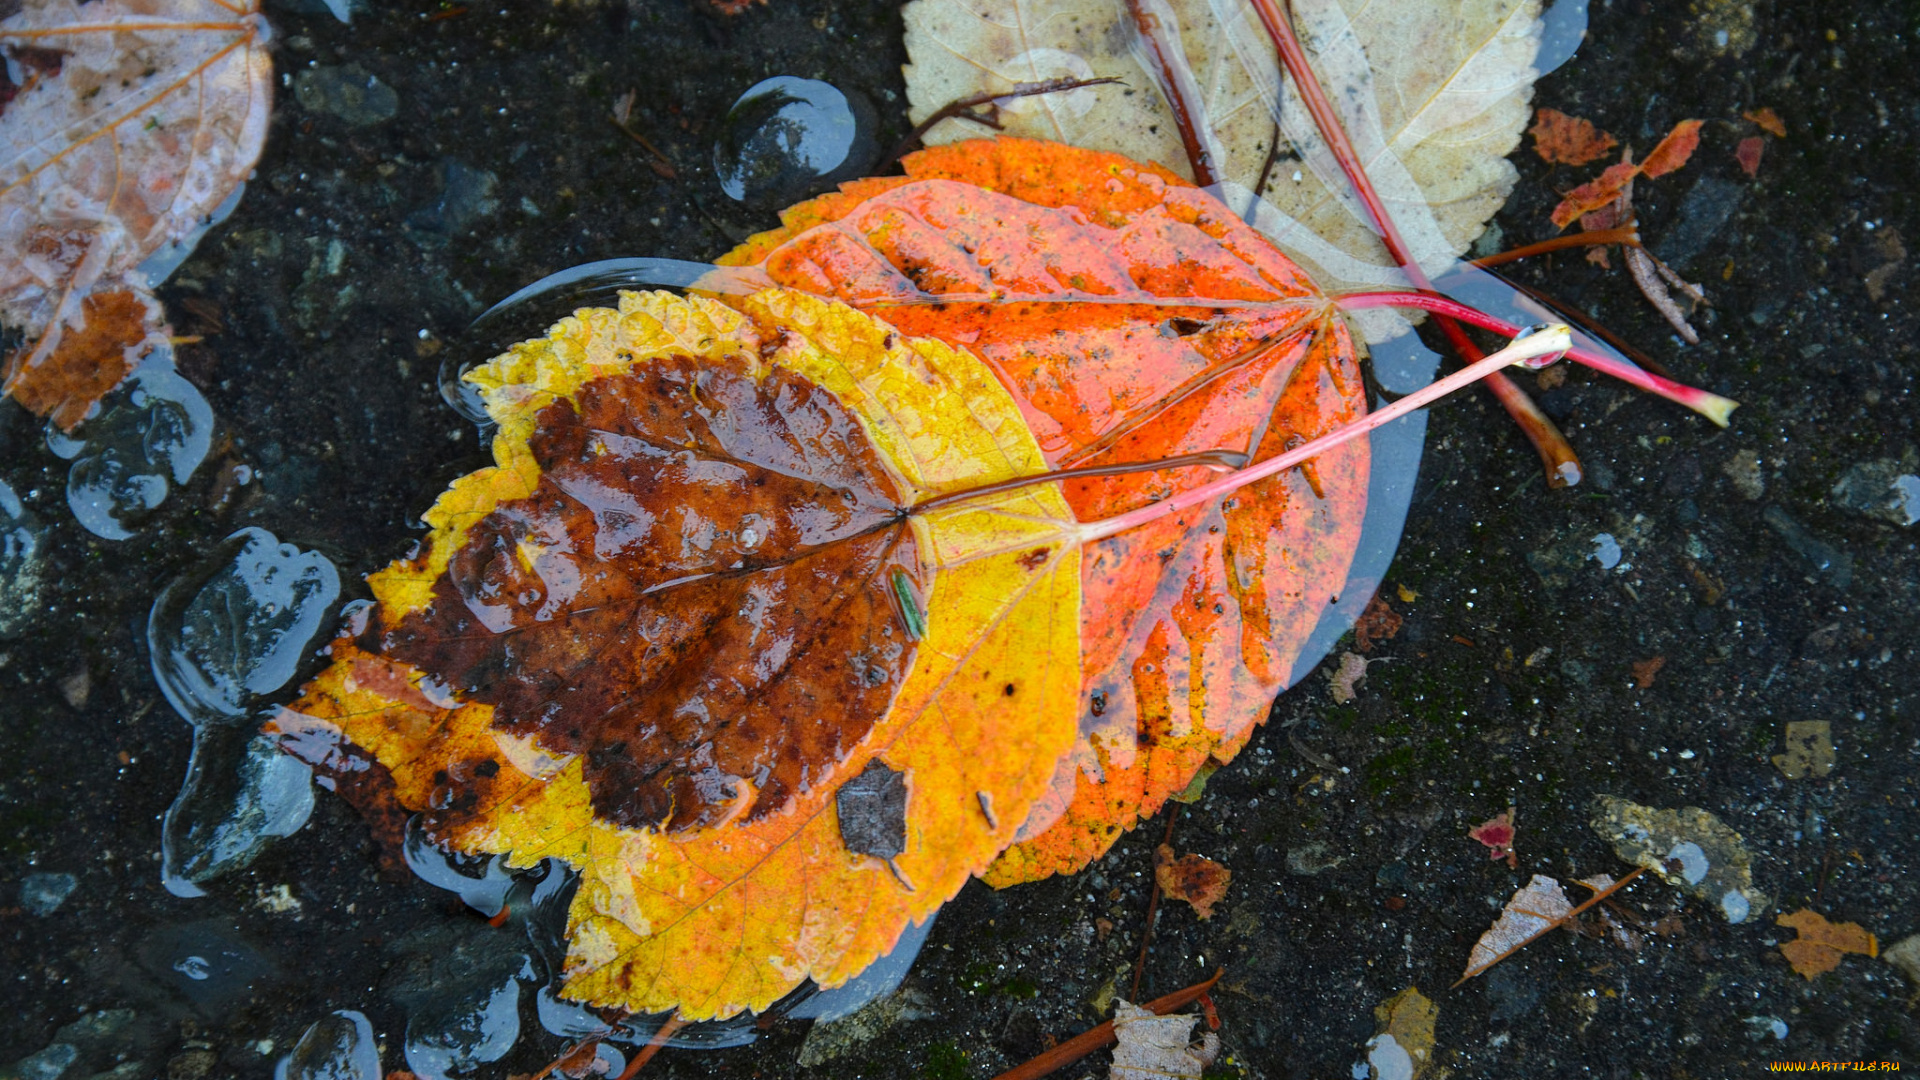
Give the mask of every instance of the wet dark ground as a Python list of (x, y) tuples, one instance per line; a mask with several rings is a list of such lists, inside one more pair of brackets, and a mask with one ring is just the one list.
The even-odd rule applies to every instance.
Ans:
[[(1446, 990), (1502, 901), (1534, 872), (1569, 878), (1625, 869), (1587, 822), (1595, 794), (1711, 810), (1747, 839), (1758, 884), (1784, 912), (1808, 906), (1896, 941), (1920, 929), (1914, 664), (1920, 661), (1920, 562), (1911, 528), (1845, 506), (1831, 491), (1851, 467), (1887, 460), (1915, 470), (1913, 269), (1890, 264), (1920, 231), (1912, 199), (1920, 108), (1906, 45), (1920, 28), (1913, 6), (1709, 3), (1596, 5), (1589, 45), (1537, 89), (1536, 102), (1591, 119), (1643, 150), (1684, 116), (1709, 121), (1693, 165), (1636, 192), (1649, 244), (1710, 293), (1701, 346), (1683, 348), (1622, 274), (1564, 255), (1518, 271), (1667, 363), (1675, 376), (1742, 401), (1729, 431), (1576, 370), (1542, 398), (1584, 456), (1587, 483), (1549, 492), (1526, 445), (1483, 396), (1437, 409), (1409, 529), (1383, 595), (1404, 618), (1351, 705), (1336, 706), (1318, 675), (1286, 694), (1250, 747), (1171, 826), (1174, 846), (1222, 861), (1236, 875), (1222, 912), (1203, 924), (1182, 904), (1161, 908), (1141, 997), (1173, 991), (1221, 965), (1222, 1076), (1346, 1077), (1386, 997), (1415, 984), (1439, 1004), (1437, 1064), (1463, 1076), (1739, 1077), (1778, 1059), (1920, 1062), (1911, 986), (1886, 963), (1857, 956), (1811, 982), (1787, 969), (1772, 914), (1737, 927), (1652, 880), (1624, 895), (1650, 918), (1678, 912), (1681, 933), (1638, 950), (1558, 932), (1460, 990)], [(709, 155), (719, 117), (744, 88), (775, 73), (824, 78), (870, 97), (888, 144), (904, 129), (899, 17), (892, 5), (779, 1), (727, 21), (673, 0), (628, 4), (578, 1), (466, 8), (382, 2), (344, 27), (319, 10), (270, 8), (281, 72), (356, 64), (395, 91), (390, 120), (311, 107), (284, 88), (259, 174), (236, 213), (161, 292), (180, 332), (207, 336), (179, 358), (222, 422), (214, 456), (136, 540), (95, 541), (64, 511), (64, 467), (11, 405), (0, 424), (5, 479), (52, 528), (53, 578), (35, 626), (0, 647), (0, 904), (29, 871), (73, 873), (80, 889), (49, 917), (0, 908), (0, 1063), (27, 1056), (93, 1009), (135, 1010), (120, 1046), (147, 1076), (259, 1076), (327, 1009), (364, 1010), (400, 1069), (399, 941), (477, 922), (450, 894), (381, 868), (364, 824), (328, 795), (303, 831), (195, 901), (168, 896), (157, 876), (159, 817), (180, 784), (190, 740), (148, 675), (143, 622), (156, 590), (245, 524), (327, 551), (351, 580), (405, 551), (433, 494), (481, 460), (473, 430), (436, 393), (439, 351), (481, 307), (551, 270), (632, 253), (707, 260), (772, 220), (723, 197)], [(1097, 1021), (1091, 1002), (1116, 978), (1123, 995), (1140, 940), (1159, 818), (1085, 874), (995, 893), (975, 883), (944, 911), (907, 986), (907, 1019), (810, 1071), (796, 1065), (808, 1029), (789, 1022), (744, 1050), (665, 1053), (651, 1075), (988, 1076)], [(1498, 221), (1509, 244), (1545, 238), (1554, 195), (1591, 171), (1550, 171), (1523, 149), (1520, 187)], [(171, 968), (167, 943), (207, 921), (257, 966), (252, 979), (196, 984)], [(1838, 759), (1829, 777), (1786, 780), (1771, 762), (1787, 721), (1830, 721)], [(1751, 181), (1733, 160), (1742, 112), (1766, 104), (1787, 120)], [(1491, 860), (1465, 829), (1512, 804), (1519, 809), (1518, 871)], [(673, 159), (679, 179), (658, 177), (606, 113), (631, 88), (633, 126)], [(536, 1072), (561, 1045), (536, 1031), (486, 1077)], [(1623, 548), (1611, 571), (1587, 557), (1603, 532)], [(1785, 1040), (1756, 1039), (1754, 1017), (1785, 1022)], [(1631, 665), (1665, 659), (1643, 687)]]

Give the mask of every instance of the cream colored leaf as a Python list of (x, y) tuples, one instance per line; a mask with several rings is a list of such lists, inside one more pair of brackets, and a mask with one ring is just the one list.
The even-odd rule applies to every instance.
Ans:
[(1480, 973), (1536, 938), (1564, 922), (1574, 909), (1558, 880), (1536, 874), (1526, 886), (1513, 895), (1492, 927), (1483, 934), (1472, 950), (1462, 981)]
[(23, 88), (0, 111), (0, 318), (41, 339), (35, 358), (52, 350), (60, 324), (77, 319), (82, 299), (102, 280), (126, 276), (158, 249), (193, 232), (244, 180), (263, 147), (272, 95), (269, 30), (253, 0), (24, 0), (0, 25), (0, 43)]
[[(1471, 244), (1510, 191), (1518, 173), (1507, 160), (1527, 122), (1540, 29), (1538, 0), (1467, 0), (1453, 5), (1414, 0), (1298, 0), (1292, 5), (1297, 31), (1377, 190), (1419, 263), (1430, 275), (1444, 269)], [(1283, 84), (1274, 48), (1247, 0), (1139, 0), (1177, 61), (1167, 75), (1203, 106), (1196, 133), (1221, 179), (1221, 195), (1331, 291), (1405, 284), (1290, 82)], [(1124, 0), (916, 0), (905, 8), (908, 94), (916, 122), (955, 99), (1057, 77), (1116, 77), (1126, 82), (1010, 101), (1000, 109), (1006, 132), (1121, 153), (1192, 175), (1180, 133)], [(986, 133), (979, 125), (951, 120), (929, 133), (928, 142), (949, 142)], [(1397, 315), (1361, 320), (1370, 341), (1398, 333)], [(1267, 168), (1276, 133), (1282, 142), (1277, 164)]]
[(1169, 1080), (1176, 1077), (1197, 1080), (1218, 1054), (1220, 1043), (1218, 1037), (1210, 1033), (1203, 1034), (1199, 1043), (1190, 1042), (1190, 1033), (1198, 1017), (1191, 1015), (1160, 1015), (1122, 1000), (1117, 1002), (1113, 1025), (1116, 1040), (1109, 1080)]

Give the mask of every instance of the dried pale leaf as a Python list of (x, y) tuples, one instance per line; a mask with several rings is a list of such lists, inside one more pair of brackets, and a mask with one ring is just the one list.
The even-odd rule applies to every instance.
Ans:
[(1606, 155), (1618, 143), (1611, 135), (1599, 129), (1589, 121), (1543, 107), (1537, 110), (1535, 124), (1527, 131), (1535, 139), (1535, 151), (1546, 162), (1576, 166), (1588, 164)]
[(1492, 927), (1482, 935), (1472, 951), (1462, 981), (1479, 974), (1535, 939), (1563, 923), (1574, 910), (1558, 880), (1542, 875), (1534, 875), (1528, 885), (1513, 895)]
[[(1447, 265), (1476, 238), (1510, 191), (1518, 173), (1507, 160), (1527, 122), (1540, 25), (1536, 0), (1471, 0), (1463, 4), (1303, 0), (1290, 7), (1313, 64), (1377, 189), (1420, 264), (1432, 273)], [(1172, 46), (1170, 77), (1186, 84), (1203, 106), (1199, 138), (1222, 183), (1222, 198), (1334, 291), (1404, 283), (1290, 81), (1283, 81), (1273, 44), (1246, 0), (1145, 0), (1143, 6)], [(1089, 87), (1006, 104), (1000, 111), (1008, 132), (1118, 152), (1189, 173), (1182, 137), (1154, 74), (1147, 71), (1124, 0), (917, 0), (905, 9), (908, 95), (916, 122), (955, 99), (1061, 76), (1120, 78), (1127, 87)], [(1360, 321), (1370, 341), (1392, 336), (1405, 324), (1392, 317)], [(945, 124), (927, 137), (935, 143), (977, 136), (977, 126)], [(1277, 131), (1289, 163), (1267, 175)]]
[(1156, 884), (1167, 897), (1189, 903), (1201, 921), (1210, 918), (1216, 905), (1223, 900), (1232, 876), (1228, 868), (1203, 856), (1192, 854), (1176, 857), (1171, 845), (1161, 844), (1156, 850), (1154, 859)]
[(1219, 1038), (1211, 1033), (1204, 1034), (1198, 1044), (1191, 1041), (1192, 1029), (1199, 1017), (1183, 1014), (1161, 1016), (1122, 1000), (1117, 1000), (1112, 1024), (1115, 1040), (1110, 1080), (1167, 1080), (1173, 1078), (1198, 1079), (1219, 1053)]
[[(1668, 289), (1668, 282), (1678, 279), (1641, 246), (1623, 245), (1623, 254), (1631, 277), (1643, 295), (1668, 322), (1678, 335), (1689, 344), (1698, 344), (1699, 337)], [(1684, 282), (1679, 283), (1697, 294), (1697, 289)]]
[(1365, 679), (1368, 661), (1357, 653), (1344, 652), (1336, 669), (1330, 673), (1331, 695), (1336, 704), (1349, 704), (1357, 698), (1357, 685)]
[(26, 366), (37, 366), (56, 346), (63, 329), (84, 323), (84, 299), (100, 281), (124, 276), (163, 245), (189, 234), (244, 181), (262, 149), (272, 97), (269, 31), (253, 0), (23, 0), (0, 25), (0, 45), (46, 58), (18, 94), (0, 106), (0, 320), (25, 330), (31, 344)]
[(1844, 954), (1851, 953), (1873, 957), (1879, 954), (1878, 943), (1875, 936), (1856, 923), (1831, 923), (1823, 916), (1807, 908), (1793, 913), (1778, 915), (1776, 924), (1796, 929), (1797, 938), (1779, 946), (1795, 971), (1809, 980), (1837, 968)]

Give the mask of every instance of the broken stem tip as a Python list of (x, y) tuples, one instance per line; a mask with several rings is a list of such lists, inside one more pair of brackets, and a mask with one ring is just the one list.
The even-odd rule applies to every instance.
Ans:
[(1082, 543), (1091, 543), (1203, 503), (1296, 466), (1508, 366), (1544, 367), (1571, 349), (1571, 330), (1563, 324), (1550, 324), (1521, 333), (1506, 348), (1371, 413), (1364, 418), (1286, 452), (1230, 474), (1218, 480), (1123, 514), (1084, 524), (1079, 532)]

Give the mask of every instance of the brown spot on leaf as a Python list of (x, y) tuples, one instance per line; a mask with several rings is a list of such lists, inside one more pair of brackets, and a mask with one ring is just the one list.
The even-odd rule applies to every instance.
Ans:
[(893, 486), (858, 422), (832, 394), (783, 369), (759, 380), (743, 368), (665, 358), (638, 372), (601, 379), (542, 412), (529, 444), (542, 476), (531, 497), (504, 503), (472, 527), (435, 588), (432, 607), (366, 635), (365, 646), (424, 670), (468, 699), (493, 705), (495, 728), (535, 739), (551, 754), (581, 754), (596, 814), (620, 825), (681, 830), (774, 813), (848, 755), (887, 708), (911, 661), (915, 646), (889, 630), (896, 622), (884, 570), (918, 565)]

